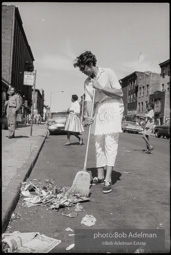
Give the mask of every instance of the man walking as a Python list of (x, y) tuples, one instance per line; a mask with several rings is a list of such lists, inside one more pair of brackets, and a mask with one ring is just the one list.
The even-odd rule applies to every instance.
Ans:
[(15, 90), (12, 86), (9, 91), (9, 99), (5, 104), (7, 107), (7, 113), (8, 127), (9, 133), (8, 137), (9, 139), (14, 138), (15, 134), (16, 124), (16, 120), (17, 112), (21, 106), (21, 102), (19, 97), (15, 92)]

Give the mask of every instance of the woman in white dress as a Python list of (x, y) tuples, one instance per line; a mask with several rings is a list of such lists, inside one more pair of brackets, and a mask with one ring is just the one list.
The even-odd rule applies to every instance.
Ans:
[(81, 123), (80, 116), (80, 103), (78, 101), (78, 96), (76, 95), (72, 95), (71, 102), (72, 100), (70, 108), (68, 109), (69, 113), (69, 115), (66, 122), (65, 127), (66, 132), (67, 130), (67, 144), (66, 142), (65, 146), (71, 145), (70, 140), (70, 136), (73, 135), (78, 138), (80, 146), (81, 145), (83, 144), (83, 139), (78, 135), (84, 131), (83, 127)]
[[(121, 86), (114, 72), (109, 68), (101, 68), (96, 66), (97, 61), (95, 56), (90, 51), (86, 51), (77, 58), (74, 63), (74, 67), (78, 67), (88, 78), (85, 80), (84, 87), (86, 92), (92, 97), (92, 93), (91, 86), (95, 89), (92, 90), (95, 91), (95, 107), (94, 118), (87, 118), (87, 124), (90, 125), (94, 122), (95, 147), (96, 149), (96, 166), (98, 171), (98, 176), (93, 179), (93, 184), (104, 183), (103, 193), (108, 193), (112, 191), (112, 179), (111, 181), (112, 172), (115, 162), (118, 149), (118, 143), (119, 135), (122, 131), (121, 124), (124, 108), (123, 99), (122, 101), (123, 94)], [(104, 167), (107, 167), (106, 176), (104, 176)]]

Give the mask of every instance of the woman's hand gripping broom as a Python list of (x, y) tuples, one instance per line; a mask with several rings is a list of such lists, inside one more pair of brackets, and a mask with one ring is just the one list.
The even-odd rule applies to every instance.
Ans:
[[(86, 170), (88, 154), (89, 145), (91, 130), (91, 124), (89, 127), (88, 136), (86, 152), (85, 157), (84, 166), (83, 170), (77, 172), (77, 173), (74, 180), (72, 185), (70, 189), (69, 189), (67, 193), (70, 194), (78, 194), (81, 196), (88, 197), (90, 192), (90, 175)], [(95, 95), (95, 88), (93, 91), (93, 96), (91, 110), (91, 119), (93, 116), (94, 105)]]

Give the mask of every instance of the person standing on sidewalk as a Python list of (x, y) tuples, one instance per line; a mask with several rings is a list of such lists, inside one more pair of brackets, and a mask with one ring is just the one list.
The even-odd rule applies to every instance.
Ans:
[(142, 137), (145, 141), (147, 149), (145, 152), (148, 154), (151, 154), (151, 152), (154, 148), (151, 144), (150, 146), (149, 138), (153, 131), (154, 125), (154, 105), (153, 103), (149, 103), (147, 106), (147, 110), (148, 112), (145, 116), (146, 120), (144, 129)]
[(15, 93), (15, 90), (12, 86), (9, 91), (9, 99), (5, 104), (7, 107), (7, 115), (8, 125), (9, 135), (8, 137), (9, 139), (14, 138), (15, 134), (16, 124), (17, 111), (20, 109), (21, 105), (21, 101), (19, 95)]
[[(85, 81), (84, 86), (90, 88), (88, 92), (92, 99), (93, 96), (91, 85), (95, 90), (95, 105), (94, 118), (87, 118), (87, 124), (90, 125), (94, 122), (95, 147), (96, 149), (96, 164), (98, 176), (93, 179), (93, 184), (104, 183), (103, 189), (103, 193), (108, 193), (112, 191), (112, 171), (115, 164), (118, 148), (118, 143), (119, 135), (122, 131), (121, 124), (124, 108), (123, 99), (122, 101), (123, 94), (121, 86), (114, 72), (109, 68), (102, 68), (96, 66), (96, 56), (89, 51), (86, 51), (79, 56), (74, 62), (74, 67), (79, 67), (80, 71), (89, 77)], [(107, 171), (104, 179), (104, 169), (107, 165)], [(90, 110), (86, 109), (89, 111), (89, 117), (90, 115)]]
[(70, 108), (68, 109), (69, 115), (66, 122), (65, 127), (65, 131), (67, 131), (67, 143), (64, 145), (66, 146), (70, 145), (70, 136), (73, 135), (77, 137), (79, 141), (80, 145), (84, 144), (83, 143), (83, 139), (81, 138), (80, 138), (79, 134), (84, 131), (83, 127), (81, 123), (80, 116), (80, 103), (78, 101), (78, 96), (76, 95), (72, 95), (71, 101), (72, 101)]

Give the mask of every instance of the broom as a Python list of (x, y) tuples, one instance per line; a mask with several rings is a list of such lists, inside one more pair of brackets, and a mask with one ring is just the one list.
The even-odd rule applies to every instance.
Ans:
[[(88, 137), (86, 151), (84, 165), (83, 170), (77, 172), (77, 173), (74, 180), (72, 185), (70, 189), (69, 189), (67, 193), (74, 194), (79, 194), (81, 196), (87, 197), (89, 195), (90, 191), (89, 192), (90, 184), (90, 175), (86, 170), (87, 161), (88, 155), (89, 144), (91, 131), (91, 125), (89, 126)], [(93, 97), (91, 109), (91, 119), (93, 115), (94, 104), (95, 94), (95, 88), (93, 92)]]

